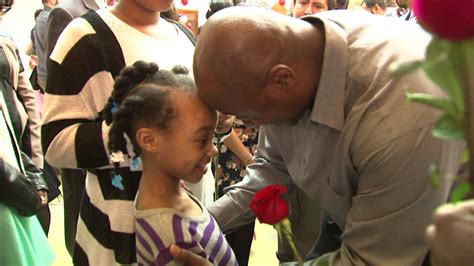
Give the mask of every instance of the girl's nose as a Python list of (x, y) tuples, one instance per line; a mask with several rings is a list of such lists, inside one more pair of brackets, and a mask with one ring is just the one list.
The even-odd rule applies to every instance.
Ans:
[(212, 158), (212, 157), (216, 156), (218, 152), (216, 147), (213, 143), (211, 146), (211, 147), (208, 152), (208, 156)]

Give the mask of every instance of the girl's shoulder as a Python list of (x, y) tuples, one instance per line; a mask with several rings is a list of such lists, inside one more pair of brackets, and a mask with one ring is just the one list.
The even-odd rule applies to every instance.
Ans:
[(200, 204), (199, 205), (202, 211), (202, 214), (197, 216), (184, 213), (176, 209), (170, 208), (160, 208), (141, 210), (137, 209), (135, 204), (134, 207), (134, 215), (136, 219), (154, 220), (165, 223), (164, 222), (172, 221), (177, 222), (177, 221), (182, 222), (191, 223), (189, 222), (200, 223), (204, 223), (208, 222), (211, 217), (209, 212)]

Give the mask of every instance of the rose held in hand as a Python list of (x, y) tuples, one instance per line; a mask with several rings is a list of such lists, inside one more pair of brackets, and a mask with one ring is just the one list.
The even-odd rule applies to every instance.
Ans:
[(303, 261), (296, 248), (294, 238), (291, 229), (291, 224), (288, 218), (289, 214), (289, 207), (287, 202), (283, 200), (282, 195), (287, 192), (287, 187), (277, 184), (275, 185), (268, 186), (256, 193), (250, 205), (250, 207), (260, 222), (272, 225), (277, 231), (279, 236), (284, 237), (288, 240), (288, 243), (293, 251), (294, 255), (298, 262), (298, 265), (303, 265)]
[(261, 223), (272, 224), (276, 224), (289, 215), (289, 208), (287, 202), (282, 198), (282, 194), (286, 193), (287, 189), (285, 186), (277, 185), (272, 185), (274, 186), (269, 186), (260, 191), (256, 193), (250, 205), (250, 207), (256, 215), (258, 219)]

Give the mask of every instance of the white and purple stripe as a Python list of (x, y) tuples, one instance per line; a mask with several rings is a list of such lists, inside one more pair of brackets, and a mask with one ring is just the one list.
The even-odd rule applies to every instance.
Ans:
[(174, 243), (185, 249), (191, 250), (197, 254), (206, 258), (215, 265), (237, 265), (236, 259), (231, 248), (227, 242), (212, 216), (206, 211), (201, 219), (193, 220), (179, 215), (169, 210), (163, 211), (157, 210), (151, 216), (148, 210), (146, 217), (136, 217), (136, 226), (137, 258), (139, 263), (145, 265), (174, 265), (175, 263), (169, 251), (169, 246)]

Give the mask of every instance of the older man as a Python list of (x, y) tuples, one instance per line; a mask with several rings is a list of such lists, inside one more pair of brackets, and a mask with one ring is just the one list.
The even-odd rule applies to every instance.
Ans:
[[(441, 114), (430, 107), (406, 103), (404, 93), (408, 87), (412, 90), (442, 96), (443, 92), (420, 71), (397, 80), (390, 75), (389, 66), (394, 62), (406, 62), (423, 58), (430, 37), (415, 25), (356, 12), (345, 11), (327, 12), (301, 20), (258, 9), (231, 8), (220, 12), (210, 19), (202, 29), (194, 57), (194, 73), (200, 93), (208, 104), (223, 113), (231, 114), (253, 123), (262, 125), (255, 163), (248, 167), (248, 176), (209, 208), (224, 231), (254, 219), (249, 204), (255, 192), (270, 184), (297, 185), (317, 204), (329, 213), (342, 231), (342, 243), (338, 250), (321, 255), (315, 262), (333, 265), (420, 265), (424, 259), (428, 249), (424, 241), (424, 232), (436, 207), (446, 200), (451, 183), (444, 178), (437, 190), (432, 187), (428, 170), (431, 164), (439, 165), (443, 174), (455, 174), (463, 145), (433, 138), (431, 130)], [(406, 43), (407, 38), (418, 42)]]

